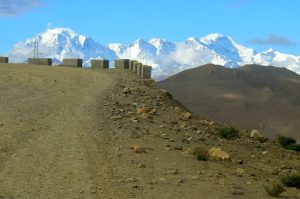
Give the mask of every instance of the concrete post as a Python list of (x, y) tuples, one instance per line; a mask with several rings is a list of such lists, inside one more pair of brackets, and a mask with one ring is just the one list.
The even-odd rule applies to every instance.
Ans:
[(91, 60), (91, 68), (96, 68), (105, 69), (109, 69), (109, 60)]
[(0, 57), (0, 63), (8, 63), (9, 59), (8, 57)]
[(83, 60), (81, 59), (63, 59), (63, 66), (78, 67), (82, 67)]
[(141, 76), (143, 79), (151, 79), (151, 75), (152, 67), (147, 65), (143, 65), (142, 67)]
[(133, 73), (134, 71), (137, 75), (138, 73), (138, 69), (139, 65), (141, 65), (143, 64), (139, 62), (135, 62), (133, 65)]
[(52, 66), (52, 59), (50, 58), (28, 58), (28, 64), (37, 65), (43, 65)]
[(142, 63), (141, 63), (137, 65), (137, 71), (136, 72), (139, 77), (141, 77), (142, 73), (142, 67), (143, 67)]
[(130, 60), (128, 59), (117, 59), (119, 60), (115, 60), (115, 68), (118, 69), (129, 69), (129, 64)]
[(135, 71), (133, 70), (134, 64), (134, 63), (138, 63), (137, 62), (136, 60), (132, 60), (130, 61), (130, 65), (129, 69), (132, 71)]

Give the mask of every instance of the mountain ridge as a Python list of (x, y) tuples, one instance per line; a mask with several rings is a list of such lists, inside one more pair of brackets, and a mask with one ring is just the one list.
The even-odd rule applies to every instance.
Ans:
[(195, 113), (225, 124), (249, 130), (258, 129), (266, 135), (272, 138), (279, 134), (284, 134), (300, 139), (299, 131), (300, 127), (298, 120), (300, 116), (300, 94), (300, 76), (294, 72), (284, 68), (280, 68), (272, 66), (267, 67), (256, 65), (248, 65), (237, 68), (227, 68), (223, 66), (207, 64), (203, 66), (183, 71), (168, 78), (162, 81), (158, 82), (158, 87), (167, 90), (178, 101)]
[[(142, 39), (138, 39), (132, 43), (126, 45), (115, 43), (104, 45), (87, 36), (79, 34), (69, 28), (56, 28), (49, 29), (42, 33), (38, 34), (39, 44), (40, 56), (53, 58), (55, 63), (61, 62), (63, 58), (70, 58), (74, 57), (83, 59), (85, 68), (90, 66), (89, 60), (97, 58), (113, 60), (119, 58), (127, 58), (137, 60), (145, 64), (153, 66), (153, 78), (159, 80), (164, 77), (168, 77), (174, 74), (187, 69), (210, 63), (225, 66), (229, 68), (234, 68), (249, 64), (269, 65), (273, 65), (277, 67), (285, 67), (299, 74), (300, 74), (300, 56), (284, 54), (278, 51), (272, 49), (262, 52), (257, 52), (253, 49), (241, 45), (236, 42), (229, 36), (225, 36), (218, 33), (213, 33), (201, 38), (193, 37), (189, 38), (185, 41), (181, 42), (174, 42), (164, 39), (158, 38), (154, 38), (147, 41)], [(33, 48), (35, 37), (18, 43), (14, 47), (8, 54), (12, 62), (26, 62), (27, 58), (33, 55)]]

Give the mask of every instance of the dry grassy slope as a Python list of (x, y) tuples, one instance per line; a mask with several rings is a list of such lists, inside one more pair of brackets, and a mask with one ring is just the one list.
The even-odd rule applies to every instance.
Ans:
[[(229, 141), (219, 138), (215, 132), (220, 125), (194, 115), (186, 121), (181, 114), (187, 110), (176, 102), (167, 94), (158, 90), (152, 82), (139, 80), (131, 72), (119, 70), (99, 71), (55, 67), (15, 65), (0, 65), (0, 190), (0, 198), (140, 198), (170, 198), (174, 199), (191, 198), (250, 198), (268, 198), (263, 185), (275, 182), (290, 173), (300, 172), (299, 164), (300, 154), (284, 150), (275, 143), (269, 142), (263, 144), (251, 139), (244, 132), (239, 139)], [(194, 156), (186, 155), (186, 151), (197, 146), (212, 147), (217, 145), (232, 155), (232, 162), (224, 162), (211, 159), (207, 161), (198, 161)], [(300, 198), (300, 191), (295, 189), (287, 189), (286, 198)], [(130, 148), (134, 143), (145, 147), (145, 153), (137, 154)], [(147, 114), (136, 113), (142, 106), (151, 112)]]
[(261, 130), (266, 136), (273, 137), (279, 134), (285, 134), (300, 139), (300, 76), (284, 68), (258, 66), (252, 65), (234, 69), (228, 69), (222, 66), (210, 65), (200, 67), (185, 71), (158, 83), (158, 86), (167, 90), (179, 101), (191, 110), (199, 114), (220, 122), (248, 130), (257, 129)]

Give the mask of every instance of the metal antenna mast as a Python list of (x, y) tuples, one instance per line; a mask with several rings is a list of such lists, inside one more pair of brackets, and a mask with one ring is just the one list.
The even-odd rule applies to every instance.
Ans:
[(39, 40), (38, 36), (35, 37), (34, 46), (34, 58), (39, 58)]

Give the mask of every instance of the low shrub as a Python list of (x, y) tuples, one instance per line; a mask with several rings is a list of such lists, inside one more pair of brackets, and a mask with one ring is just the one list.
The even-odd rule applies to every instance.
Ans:
[(300, 152), (300, 144), (291, 144), (289, 145), (288, 145), (285, 147), (286, 149), (295, 151)]
[(197, 159), (197, 160), (202, 161), (207, 161), (209, 157), (209, 154), (207, 149), (201, 146), (200, 147), (196, 147), (193, 152), (193, 155), (195, 155)]
[(277, 139), (280, 144), (284, 147), (285, 147), (292, 144), (296, 144), (296, 140), (290, 137), (285, 136), (281, 135), (279, 135)]
[(270, 187), (268, 186), (264, 186), (265, 189), (270, 196), (277, 197), (283, 192), (286, 190), (279, 184), (276, 184)]
[(220, 137), (226, 139), (231, 139), (229, 140), (235, 139), (239, 137), (239, 130), (236, 129), (232, 127), (226, 127), (218, 129), (218, 133)]
[(289, 187), (293, 187), (299, 189), (300, 189), (300, 174), (296, 174), (288, 176), (287, 176), (281, 179), (282, 183), (286, 186)]

